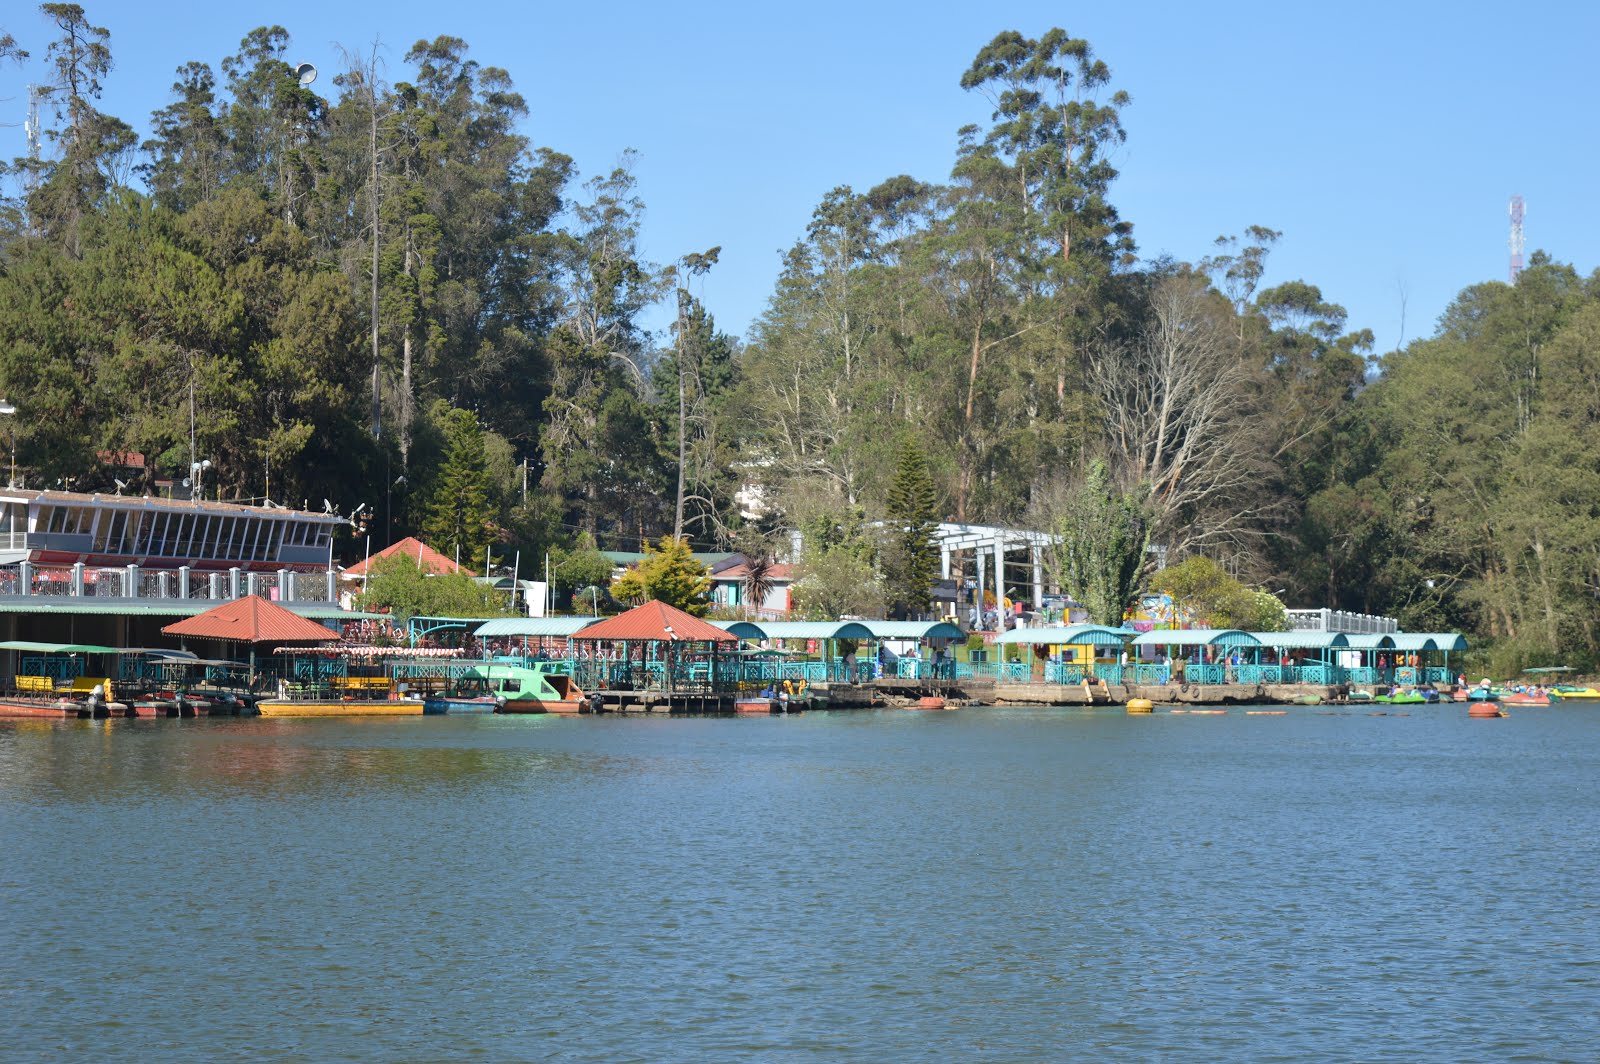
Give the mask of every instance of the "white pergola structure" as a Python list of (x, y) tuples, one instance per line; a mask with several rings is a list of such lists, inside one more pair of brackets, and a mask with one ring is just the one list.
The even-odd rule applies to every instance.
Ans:
[(976, 559), (978, 602), (982, 604), (986, 581), (987, 558), (993, 559), (997, 603), (1004, 598), (1006, 554), (1013, 551), (1028, 551), (1033, 601), (1035, 609), (1042, 607), (1044, 590), (1042, 551), (1057, 539), (1048, 533), (1027, 530), (957, 523), (940, 523), (933, 536), (941, 551), (941, 574), (944, 579), (951, 579), (953, 553), (960, 550), (974, 550)]

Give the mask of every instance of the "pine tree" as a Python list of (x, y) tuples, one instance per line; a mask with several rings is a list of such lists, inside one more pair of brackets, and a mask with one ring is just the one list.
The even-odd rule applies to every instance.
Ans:
[(441, 423), (446, 442), (446, 451), (422, 527), (423, 536), (429, 544), (449, 557), (460, 556), (469, 560), (474, 570), (484, 563), (487, 545), (495, 530), (489, 495), (489, 476), (483, 431), (475, 415), (467, 411), (448, 407), (435, 416)]
[(914, 441), (908, 437), (901, 445), (896, 472), (888, 492), (887, 505), (889, 544), (884, 563), (885, 576), (891, 607), (898, 617), (928, 610), (939, 557), (933, 538), (938, 514), (938, 497), (925, 457)]

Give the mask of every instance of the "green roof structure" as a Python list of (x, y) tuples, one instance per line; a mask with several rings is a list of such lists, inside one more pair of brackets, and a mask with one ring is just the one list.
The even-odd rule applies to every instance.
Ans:
[(1032, 645), (1089, 645), (1125, 647), (1130, 639), (1139, 633), (1129, 629), (1120, 629), (1101, 625), (1082, 624), (1066, 626), (1048, 626), (1010, 629), (1003, 633), (995, 640), (996, 644), (1005, 645), (1025, 644)]

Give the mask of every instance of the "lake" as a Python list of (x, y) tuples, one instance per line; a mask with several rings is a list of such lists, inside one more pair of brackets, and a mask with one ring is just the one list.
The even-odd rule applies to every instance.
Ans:
[(0, 722), (0, 1061), (559, 1061), (1593, 1060), (1600, 1042), (1600, 708), (1525, 709), (1504, 720), (1468, 720), (1463, 705), (1370, 717), (1365, 708), (1295, 707), (1285, 716), (1128, 716), (1117, 710), (991, 708), (821, 713), (770, 719), (475, 717)]

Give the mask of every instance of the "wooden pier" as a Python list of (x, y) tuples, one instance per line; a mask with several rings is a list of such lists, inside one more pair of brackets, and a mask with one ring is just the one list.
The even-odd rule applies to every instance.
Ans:
[(602, 690), (589, 692), (587, 702), (580, 712), (657, 713), (689, 715), (735, 714), (735, 694), (731, 692), (683, 692), (624, 690)]

